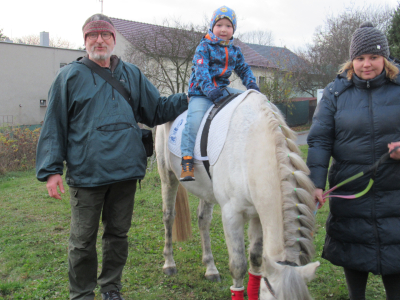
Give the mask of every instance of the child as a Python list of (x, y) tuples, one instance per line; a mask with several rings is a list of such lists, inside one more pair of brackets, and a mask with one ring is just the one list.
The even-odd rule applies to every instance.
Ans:
[[(186, 124), (182, 134), (181, 152), (182, 158), (182, 172), (180, 177), (180, 181), (191, 181), (195, 180), (194, 173), (194, 161), (193, 156), (196, 137), (202, 119), (205, 113), (211, 105), (224, 95), (222, 88), (226, 88), (230, 83), (229, 78), (233, 70), (241, 79), (243, 84), (248, 89), (254, 89), (259, 91), (255, 78), (249, 66), (245, 63), (243, 55), (239, 47), (233, 45), (233, 35), (237, 27), (237, 19), (234, 11), (226, 6), (222, 6), (215, 11), (212, 16), (208, 33), (201, 41), (196, 50), (193, 60), (192, 74), (189, 80), (189, 95), (190, 99)], [(241, 93), (242, 91), (230, 88), (227, 88), (230, 93)]]

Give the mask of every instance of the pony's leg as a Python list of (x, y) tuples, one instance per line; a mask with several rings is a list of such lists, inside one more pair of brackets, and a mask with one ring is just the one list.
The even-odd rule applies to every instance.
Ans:
[(165, 244), (164, 248), (163, 255), (165, 259), (165, 263), (163, 267), (163, 272), (167, 275), (172, 275), (177, 273), (176, 265), (173, 258), (172, 235), (172, 230), (176, 212), (175, 211), (175, 203), (179, 182), (174, 173), (165, 169), (161, 170), (159, 169), (162, 185), (163, 212), (163, 219), (165, 230)]
[(250, 220), (248, 232), (250, 244), (249, 249), (249, 259), (250, 263), (249, 274), (249, 279), (247, 289), (248, 300), (258, 300), (259, 291), (261, 278), (262, 253), (263, 247), (263, 243), (262, 228), (261, 223), (259, 217), (255, 217)]
[(239, 290), (243, 289), (243, 280), (247, 270), (247, 259), (245, 253), (244, 230), (244, 219), (242, 214), (235, 212), (231, 204), (231, 201), (222, 207), (222, 218), (226, 242), (229, 254), (229, 267), (231, 275), (233, 279), (233, 285), (231, 289)]
[(198, 222), (201, 238), (203, 254), (202, 260), (204, 265), (206, 266), (206, 271), (205, 276), (207, 280), (220, 282), (221, 281), (219, 273), (215, 265), (214, 260), (211, 249), (210, 228), (212, 217), (213, 208), (214, 204), (206, 202), (202, 199), (200, 199), (199, 205), (197, 210)]

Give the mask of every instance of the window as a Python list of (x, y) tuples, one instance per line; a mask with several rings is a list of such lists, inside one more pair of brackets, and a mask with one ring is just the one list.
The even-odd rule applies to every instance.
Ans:
[(266, 78), (263, 76), (259, 76), (258, 78), (259, 80), (259, 84), (257, 85), (261, 86), (265, 84), (266, 82)]

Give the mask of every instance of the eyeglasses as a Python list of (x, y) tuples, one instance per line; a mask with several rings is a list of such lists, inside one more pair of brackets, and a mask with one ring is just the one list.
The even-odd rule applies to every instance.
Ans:
[(112, 34), (111, 32), (91, 32), (87, 34), (87, 37), (91, 40), (97, 40), (99, 35), (100, 34), (103, 40), (109, 40), (111, 38)]

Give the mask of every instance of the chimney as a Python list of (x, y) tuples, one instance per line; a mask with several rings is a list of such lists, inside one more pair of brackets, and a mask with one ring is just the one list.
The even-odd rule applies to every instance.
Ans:
[(44, 46), (49, 47), (49, 32), (42, 31), (44, 32), (40, 32), (40, 46)]

